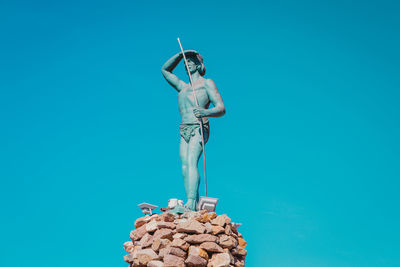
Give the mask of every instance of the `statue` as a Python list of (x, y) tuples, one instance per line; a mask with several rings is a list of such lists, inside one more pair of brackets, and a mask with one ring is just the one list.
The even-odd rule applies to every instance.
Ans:
[[(190, 73), (193, 84), (187, 83), (181, 80), (172, 72), (183, 58), (182, 51), (170, 58), (162, 67), (162, 74), (170, 85), (178, 91), (178, 104), (182, 122), (180, 126), (180, 147), (179, 149), (182, 166), (182, 172), (187, 200), (185, 208), (192, 210), (196, 210), (197, 203), (199, 199), (199, 191), (200, 177), (198, 169), (198, 162), (203, 151), (202, 137), (200, 127), (203, 125), (202, 131), (205, 144), (209, 137), (209, 122), (208, 117), (219, 117), (225, 115), (225, 106), (214, 82), (210, 79), (204, 78), (205, 72), (205, 68), (202, 57), (196, 50), (184, 50), (187, 61), (188, 69), (184, 68)], [(198, 107), (194, 98), (193, 88), (197, 97)], [(212, 108), (208, 107), (212, 104)]]

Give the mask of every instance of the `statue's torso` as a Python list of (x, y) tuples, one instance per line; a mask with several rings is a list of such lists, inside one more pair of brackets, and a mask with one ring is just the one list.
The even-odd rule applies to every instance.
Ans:
[[(180, 113), (182, 117), (182, 123), (198, 123), (199, 119), (194, 116), (193, 109), (197, 106), (194, 97), (192, 88), (191, 88), (190, 84), (180, 91), (178, 95), (178, 104)], [(202, 108), (207, 109), (210, 103), (210, 101), (206, 90), (205, 83), (204, 84), (205, 79), (201, 80), (203, 81), (198, 81), (194, 83), (196, 96), (198, 101), (199, 107)], [(208, 118), (204, 117), (202, 122), (207, 122)]]

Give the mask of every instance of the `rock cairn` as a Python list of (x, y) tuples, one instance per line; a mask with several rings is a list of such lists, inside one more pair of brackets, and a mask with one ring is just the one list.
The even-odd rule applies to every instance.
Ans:
[(231, 220), (226, 214), (217, 216), (216, 212), (208, 212), (204, 210), (195, 212), (188, 212), (180, 215), (167, 212), (160, 214), (147, 215), (136, 220), (135, 223), (135, 230), (131, 231), (130, 235), (131, 241), (124, 242), (124, 250), (130, 254), (124, 256), (124, 260), (128, 263), (130, 267), (182, 267), (186, 266), (199, 267), (244, 267), (247, 252), (245, 249), (247, 243), (231, 222)]

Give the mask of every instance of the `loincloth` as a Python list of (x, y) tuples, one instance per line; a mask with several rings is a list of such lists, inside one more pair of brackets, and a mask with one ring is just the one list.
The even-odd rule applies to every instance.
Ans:
[[(200, 124), (200, 123), (184, 123), (180, 125), (180, 134), (182, 138), (187, 142), (185, 143), (189, 143), (191, 137), (196, 135), (196, 131), (198, 131), (198, 134), (201, 135)], [(204, 138), (204, 142), (207, 143), (209, 136), (209, 123), (207, 122), (205, 123), (203, 123), (203, 130)]]

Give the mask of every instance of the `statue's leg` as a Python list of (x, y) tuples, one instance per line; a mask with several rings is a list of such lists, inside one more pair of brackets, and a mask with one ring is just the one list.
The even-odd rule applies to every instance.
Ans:
[(202, 139), (200, 134), (197, 130), (196, 133), (190, 140), (188, 146), (188, 153), (187, 157), (188, 161), (188, 186), (187, 195), (188, 201), (185, 206), (192, 210), (196, 210), (196, 206), (198, 201), (199, 196), (199, 192), (200, 177), (198, 167), (198, 162), (202, 152), (202, 148), (201, 141)]
[(180, 158), (182, 166), (182, 173), (186, 195), (188, 195), (189, 191), (188, 184), (189, 186), (188, 179), (188, 145), (184, 139), (184, 138), (181, 137), (180, 140), (180, 149), (179, 147)]

